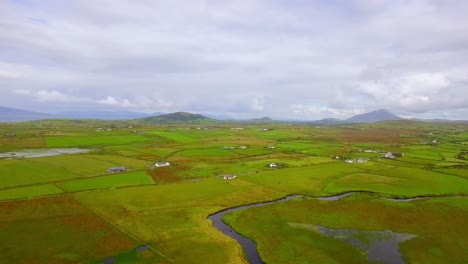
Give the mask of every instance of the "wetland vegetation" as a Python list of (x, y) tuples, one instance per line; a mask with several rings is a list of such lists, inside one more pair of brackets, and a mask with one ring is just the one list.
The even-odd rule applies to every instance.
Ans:
[[(42, 120), (30, 122), (0, 124), (0, 263), (197, 263), (208, 258), (210, 263), (249, 263), (245, 253), (239, 242), (219, 231), (208, 217), (229, 208), (272, 201), (291, 195), (298, 195), (282, 203), (271, 203), (230, 211), (218, 219), (256, 245), (256, 252), (264, 263), (466, 263), (468, 259), (468, 234), (464, 227), (468, 221), (468, 161), (463, 156), (468, 150), (468, 123), (435, 123), (400, 121), (331, 126), (280, 123), (252, 124), (214, 122), (151, 124), (133, 121), (96, 121)], [(394, 262), (381, 258), (384, 251), (375, 246), (374, 241), (390, 241)], [(110, 173), (107, 169), (125, 165), (126, 172)], [(53, 153), (60, 155), (14, 155), (10, 153)], [(348, 192), (339, 199), (313, 199), (309, 197), (330, 197)], [(155, 162), (168, 161), (171, 166), (155, 168)], [(424, 198), (401, 202), (389, 200), (415, 197)], [(399, 153), (397, 158), (385, 158), (384, 153)], [(361, 158), (367, 162), (346, 163)], [(63, 151), (64, 149), (93, 151)]]

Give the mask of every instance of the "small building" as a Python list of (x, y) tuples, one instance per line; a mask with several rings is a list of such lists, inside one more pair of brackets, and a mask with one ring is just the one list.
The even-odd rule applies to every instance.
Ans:
[(370, 159), (364, 158), (359, 158), (355, 160), (357, 161), (355, 162), (360, 163), (365, 163)]
[(238, 147), (240, 148), (238, 149), (247, 149), (247, 146), (243, 145)]
[(354, 161), (351, 159), (346, 159), (345, 162), (348, 163), (352, 164)]
[(275, 163), (270, 163), (269, 166), (271, 168), (277, 168), (277, 164)]
[(236, 179), (237, 177), (236, 175), (230, 174), (225, 174), (227, 175), (223, 175), (223, 179), (225, 180), (229, 180)]
[(270, 149), (275, 149), (277, 147), (273, 146), (268, 146), (265, 148)]
[(235, 149), (235, 147), (229, 146), (224, 146), (223, 148), (226, 150), (230, 150)]
[(394, 159), (396, 158), (393, 154), (392, 152), (388, 152), (381, 157), (385, 158)]
[(17, 135), (14, 133), (6, 133), (6, 136), (9, 137), (14, 137)]
[(164, 162), (156, 162), (155, 165), (157, 167), (166, 167), (170, 166), (170, 163), (166, 161), (162, 161)]
[(116, 167), (112, 167), (107, 169), (108, 172), (111, 173), (125, 172), (128, 169), (124, 166), (120, 166)]

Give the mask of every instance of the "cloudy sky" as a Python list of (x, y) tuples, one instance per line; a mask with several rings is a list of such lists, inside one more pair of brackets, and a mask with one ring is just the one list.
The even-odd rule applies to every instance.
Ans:
[(49, 0), (0, 0), (0, 105), (44, 112), (111, 110), (120, 111), (155, 112), (189, 111), (200, 113), (221, 114), (239, 118), (264, 116), (295, 119), (343, 118), (366, 111), (384, 108), (402, 116), (468, 119), (468, 1), (398, 0), (342, 0), (235, 0), (231, 1), (213, 0), (158, 1), (106, 0), (55, 1)]

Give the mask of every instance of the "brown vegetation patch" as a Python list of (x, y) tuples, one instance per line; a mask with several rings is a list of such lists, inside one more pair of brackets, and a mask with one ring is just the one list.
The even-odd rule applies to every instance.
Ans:
[(13, 149), (32, 148), (42, 148), (46, 147), (46, 146), (43, 139), (41, 138), (27, 139), (17, 138), (13, 138), (9, 137), (7, 138), (0, 138), (0, 147), (3, 148), (13, 150)]
[(404, 132), (407, 135), (416, 135), (420, 133), (420, 130), (410, 129), (406, 129), (402, 132), (402, 129), (396, 128), (368, 128), (364, 129), (342, 129), (331, 131), (328, 133), (315, 137), (321, 139), (336, 140), (340, 142), (353, 143), (368, 143), (391, 144), (395, 144), (407, 142), (413, 138), (401, 137), (401, 133)]
[(187, 165), (178, 165), (176, 166), (165, 167), (159, 168), (154, 168), (147, 170), (148, 175), (150, 175), (154, 181), (160, 183), (177, 182), (182, 180), (184, 179), (178, 176), (179, 172), (189, 169)]
[(161, 158), (160, 156), (152, 155), (140, 155), (136, 157), (137, 159), (151, 161), (157, 160)]
[(53, 216), (63, 216), (76, 214), (85, 212), (87, 210), (70, 195), (64, 195), (60, 196), (48, 197), (26, 200), (0, 202), (0, 221), (14, 221), (19, 219), (26, 219), (45, 218)]
[(93, 259), (98, 260), (136, 247), (137, 243), (120, 231), (77, 201), (70, 194), (61, 196), (41, 198), (28, 200), (4, 202), (0, 203), (0, 237), (9, 237), (7, 245), (1, 247), (0, 263), (66, 263), (70, 260), (60, 257), (71, 253), (76, 255), (75, 263), (80, 259)]

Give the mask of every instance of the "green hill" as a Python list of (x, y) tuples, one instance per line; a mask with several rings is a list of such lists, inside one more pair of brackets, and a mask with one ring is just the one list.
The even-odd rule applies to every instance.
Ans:
[(189, 113), (187, 112), (174, 112), (176, 113), (165, 114), (156, 116), (152, 116), (143, 118), (137, 120), (141, 121), (145, 123), (194, 123), (207, 122), (211, 122), (215, 121), (215, 120), (202, 115)]

